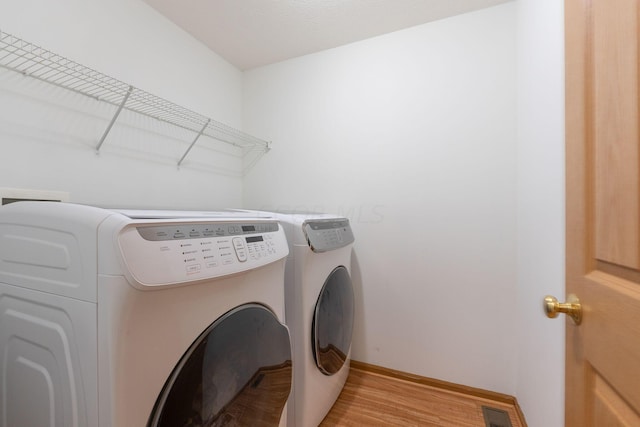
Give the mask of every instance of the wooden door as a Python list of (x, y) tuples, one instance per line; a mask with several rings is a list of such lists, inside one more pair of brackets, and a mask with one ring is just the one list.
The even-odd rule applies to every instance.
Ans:
[(577, 327), (567, 316), (566, 351), (566, 426), (575, 427), (600, 426), (605, 427), (640, 426), (640, 179), (639, 34), (640, 0), (565, 0), (566, 69), (567, 229), (567, 294), (574, 293), (580, 298), (583, 309), (583, 322)]

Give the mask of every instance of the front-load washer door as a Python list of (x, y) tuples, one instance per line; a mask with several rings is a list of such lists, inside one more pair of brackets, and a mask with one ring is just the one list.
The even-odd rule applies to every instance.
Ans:
[(238, 307), (225, 314), (208, 327), (196, 340), (186, 352), (170, 376), (158, 398), (148, 423), (149, 427), (225, 426), (278, 426), (285, 405), (291, 389), (292, 373), (291, 347), (288, 331), (270, 310), (258, 304), (247, 304)]
[(354, 296), (352, 283), (347, 269), (342, 265), (333, 270), (326, 280), (320, 293), (316, 304), (312, 327), (312, 340), (313, 350), (317, 366), (325, 375), (332, 375), (339, 371), (346, 361), (350, 349), (352, 336), (354, 316)]

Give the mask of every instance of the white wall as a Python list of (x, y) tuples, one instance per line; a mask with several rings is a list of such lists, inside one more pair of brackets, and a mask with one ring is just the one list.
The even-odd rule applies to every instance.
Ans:
[(519, 93), (518, 110), (518, 305), (520, 314), (518, 347), (519, 351), (516, 395), (531, 427), (560, 427), (564, 425), (564, 319), (547, 319), (542, 312), (542, 299), (546, 293), (562, 298), (564, 294), (564, 49), (563, 2), (555, 0), (518, 0), (518, 66), (519, 70), (518, 89)]
[[(178, 171), (176, 164), (195, 135), (137, 116), (124, 113), (103, 145), (100, 156), (96, 156), (94, 148), (116, 109), (12, 73), (2, 72), (0, 76), (0, 187), (60, 190), (70, 192), (72, 201), (106, 206), (196, 208), (200, 209), (239, 206), (242, 200), (242, 160), (238, 151), (206, 138), (200, 142)], [(1, 0), (0, 5), (0, 29), (125, 82), (235, 127), (241, 127), (242, 73), (169, 22), (143, 2), (127, 0)]]
[(354, 278), (357, 288), (357, 318), (352, 355), (357, 360), (463, 384), (515, 395), (516, 341), (516, 3), (510, 3), (428, 24), (246, 72), (244, 83), (244, 126), (249, 133), (271, 135), (274, 148), (245, 176), (245, 205), (250, 208), (320, 210), (349, 216), (356, 236)]

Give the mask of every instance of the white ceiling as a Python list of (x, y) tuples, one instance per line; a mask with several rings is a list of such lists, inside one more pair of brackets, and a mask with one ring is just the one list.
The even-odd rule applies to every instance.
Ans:
[(244, 70), (327, 49), (432, 21), (504, 3), (511, 0), (181, 0), (143, 0), (238, 68)]

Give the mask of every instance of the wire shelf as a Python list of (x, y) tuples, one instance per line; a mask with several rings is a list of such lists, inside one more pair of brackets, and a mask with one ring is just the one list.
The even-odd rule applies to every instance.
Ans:
[(270, 148), (270, 143), (171, 102), (80, 64), (7, 33), (0, 31), (0, 67), (19, 73), (118, 107), (117, 111), (96, 147), (98, 152), (122, 109), (131, 111), (195, 132), (195, 138), (178, 163), (179, 166), (202, 135), (242, 148), (245, 152), (258, 150), (265, 154)]

